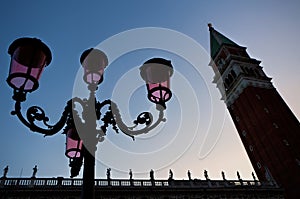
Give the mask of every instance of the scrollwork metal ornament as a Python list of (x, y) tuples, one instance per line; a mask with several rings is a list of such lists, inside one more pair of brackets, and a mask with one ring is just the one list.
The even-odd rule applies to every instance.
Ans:
[(27, 110), (27, 114), (26, 114), (28, 121), (32, 126), (36, 120), (39, 121), (43, 121), (44, 125), (48, 127), (49, 128), (51, 128), (51, 125), (48, 124), (49, 119), (45, 114), (44, 110), (41, 108), (37, 106), (33, 106), (31, 107)]
[[(106, 100), (102, 102), (97, 102), (91, 93), (91, 98), (83, 100), (77, 97), (73, 98), (67, 102), (61, 117), (56, 124), (49, 124), (49, 117), (47, 117), (45, 112), (40, 106), (32, 106), (27, 109), (25, 118), (23, 115), (21, 109), (22, 100), (18, 100), (18, 98), (13, 98), (16, 100), (15, 105), (15, 109), (12, 113), (12, 115), (16, 115), (22, 123), (32, 131), (40, 133), (46, 136), (50, 136), (56, 134), (64, 128), (66, 129), (71, 126), (73, 126), (80, 132), (86, 132), (85, 122), (82, 120), (85, 116), (80, 117), (76, 109), (76, 104), (80, 104), (84, 110), (92, 107), (96, 116), (95, 115), (96, 122), (102, 122), (100, 129), (96, 129), (96, 135), (92, 136), (97, 139), (97, 142), (103, 142), (109, 126), (117, 133), (121, 132), (135, 140), (134, 136), (147, 133), (154, 128), (160, 123), (166, 121), (164, 117), (164, 107), (157, 105), (159, 113), (157, 121), (153, 122), (153, 115), (149, 112), (141, 112), (134, 121), (132, 126), (127, 126), (123, 121), (117, 104), (110, 100)], [(76, 172), (78, 175), (78, 166), (83, 164), (81, 159), (70, 159), (70, 165), (72, 172), (71, 176), (74, 177)], [(100, 112), (106, 106), (108, 107), (105, 113)], [(94, 105), (91, 101), (95, 101)], [(43, 127), (38, 125), (43, 124)]]

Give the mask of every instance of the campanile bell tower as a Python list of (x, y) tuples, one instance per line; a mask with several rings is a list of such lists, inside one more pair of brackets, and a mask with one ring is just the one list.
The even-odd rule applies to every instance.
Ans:
[(217, 31), (209, 23), (211, 61), (209, 65), (213, 68), (215, 75), (213, 81), (219, 90), (231, 116), (254, 169), (260, 181), (269, 181), (278, 185), (285, 189), (285, 197), (289, 199), (296, 199), (300, 198), (300, 125), (298, 120), (281, 97), (272, 83), (270, 78), (264, 72), (259, 61), (250, 57), (246, 51), (245, 47), (240, 46)]

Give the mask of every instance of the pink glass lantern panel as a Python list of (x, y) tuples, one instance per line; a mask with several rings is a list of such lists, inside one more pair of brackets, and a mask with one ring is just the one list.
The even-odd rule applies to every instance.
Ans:
[(170, 91), (169, 88), (170, 87), (169, 82), (170, 82), (169, 80), (161, 83), (147, 83), (147, 87), (149, 95), (150, 101), (154, 102), (155, 103), (159, 103), (163, 101), (164, 102), (168, 101), (171, 97)]
[(8, 80), (9, 85), (15, 89), (20, 89), (26, 91), (32, 91), (38, 88), (38, 81), (44, 68), (47, 64), (47, 58), (46, 54), (41, 50), (43, 49), (38, 49), (34, 46), (27, 45), (25, 46), (21, 46), (16, 48), (11, 57), (10, 72)]
[(104, 68), (99, 69), (101, 70), (96, 71), (92, 71), (88, 69), (85, 68), (84, 71), (84, 79), (86, 83), (91, 84), (98, 84), (102, 82), (103, 72), (104, 74)]
[(67, 131), (66, 142), (66, 156), (69, 158), (77, 158), (81, 157), (82, 144), (82, 140), (79, 137), (76, 130), (72, 128)]

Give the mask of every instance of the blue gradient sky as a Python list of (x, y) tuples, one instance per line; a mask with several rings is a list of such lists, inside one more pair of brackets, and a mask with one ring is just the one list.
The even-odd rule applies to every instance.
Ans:
[[(100, 86), (97, 94), (99, 101), (112, 97), (117, 101), (127, 122), (131, 121), (139, 112), (153, 109), (153, 105), (146, 100), (144, 87), (140, 77), (136, 77), (139, 65), (149, 58), (159, 56), (171, 59), (176, 71), (172, 84), (174, 96), (168, 105), (167, 114), (168, 121), (157, 130), (134, 141), (129, 138), (109, 132), (106, 140), (98, 145), (96, 169), (96, 177), (104, 178), (107, 166), (112, 168), (112, 178), (128, 178), (127, 172), (131, 167), (136, 178), (148, 178), (150, 169), (154, 169), (156, 178), (167, 178), (169, 169), (173, 169), (174, 177), (178, 179), (187, 178), (186, 172), (190, 168), (193, 178), (203, 179), (203, 169), (208, 170), (210, 177), (216, 179), (221, 178), (221, 171), (224, 170), (229, 179), (236, 179), (236, 171), (239, 170), (243, 179), (250, 179), (253, 170), (223, 102), (219, 100), (220, 94), (212, 83), (213, 73), (208, 65), (209, 37), (207, 23), (211, 22), (216, 29), (240, 45), (246, 46), (251, 57), (261, 60), (266, 74), (273, 78), (273, 83), (298, 118), (300, 118), (300, 95), (299, 91), (300, 79), (300, 40), (299, 1), (185, 1), (115, 1), (18, 1), (13, 0), (0, 2), (0, 80), (1, 98), (0, 111), (0, 169), (10, 165), (8, 176), (15, 177), (31, 177), (32, 169), (37, 163), (39, 169), (37, 177), (69, 176), (68, 160), (64, 155), (65, 137), (60, 134), (46, 138), (36, 133), (32, 133), (9, 113), (13, 110), (12, 91), (5, 82), (8, 74), (10, 57), (7, 53), (8, 46), (16, 38), (27, 36), (41, 38), (51, 49), (54, 58), (42, 75), (39, 89), (28, 95), (24, 108), (33, 105), (39, 105), (45, 109), (52, 123), (58, 120), (67, 100), (75, 93), (84, 95), (83, 87), (74, 87), (80, 73), (79, 57), (84, 50), (98, 45), (104, 48), (111, 63), (105, 73), (105, 80)], [(122, 48), (146, 40), (147, 35), (139, 35), (139, 30), (148, 27), (157, 27), (152, 34), (148, 35), (149, 41), (157, 42), (157, 48), (135, 49), (131, 47), (120, 54)], [(174, 36), (168, 38), (174, 42), (175, 49), (167, 50), (158, 46), (166, 40), (154, 35), (161, 30)], [(134, 30), (131, 39), (114, 40), (113, 36), (128, 30)], [(185, 54), (177, 54), (177, 50), (182, 50)], [(182, 32), (181, 39), (176, 39)]]

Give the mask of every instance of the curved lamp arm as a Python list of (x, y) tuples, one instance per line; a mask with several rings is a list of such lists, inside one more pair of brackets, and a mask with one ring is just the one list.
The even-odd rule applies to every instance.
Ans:
[[(57, 133), (65, 126), (67, 119), (71, 116), (72, 112), (72, 100), (69, 100), (63, 112), (61, 117), (57, 123), (53, 125), (49, 125), (48, 123), (49, 119), (46, 115), (44, 110), (41, 108), (37, 106), (32, 106), (28, 109), (26, 114), (26, 118), (22, 115), (21, 108), (21, 101), (16, 101), (15, 104), (15, 110), (11, 112), (12, 115), (16, 115), (22, 123), (26, 126), (32, 131), (44, 134), (44, 136), (49, 136), (53, 135)], [(34, 122), (38, 121), (42, 122), (45, 126), (45, 128), (39, 126)]]
[[(137, 116), (137, 119), (133, 121), (134, 126), (128, 127), (122, 120), (119, 109), (118, 110), (117, 104), (110, 100), (105, 100), (105, 101), (101, 103), (97, 102), (96, 107), (97, 112), (100, 112), (101, 108), (102, 108), (106, 105), (110, 106), (109, 107), (109, 111), (106, 112), (105, 116), (101, 119), (104, 123), (104, 125), (100, 127), (104, 132), (105, 133), (109, 123), (113, 125), (113, 129), (118, 133), (119, 128), (125, 135), (132, 137), (134, 141), (134, 136), (147, 133), (151, 130), (155, 128), (159, 123), (167, 121), (164, 117), (164, 109), (165, 108), (161, 107), (158, 108), (159, 112), (159, 116), (156, 122), (153, 123), (153, 115), (149, 112), (143, 112)], [(137, 127), (142, 124), (145, 125), (143, 129), (133, 130)]]
[[(120, 129), (125, 135), (130, 136), (134, 141), (134, 136), (147, 133), (153, 129), (161, 123), (167, 121), (164, 117), (164, 107), (158, 108), (159, 116), (156, 122), (153, 122), (153, 115), (149, 112), (143, 112), (137, 116), (136, 120), (133, 121), (134, 126), (127, 126), (123, 121), (121, 117), (119, 109), (117, 106), (117, 104), (110, 100), (106, 100), (102, 102), (97, 102), (95, 105), (96, 116), (97, 120), (102, 120), (103, 124), (100, 130), (97, 131), (99, 140), (103, 140), (102, 137), (106, 136), (107, 126), (112, 125), (113, 130), (118, 134)], [(40, 133), (46, 136), (50, 136), (55, 134), (59, 132), (67, 123), (68, 119), (74, 119), (76, 124), (79, 120), (81, 124), (80, 117), (73, 117), (74, 113), (73, 107), (75, 103), (80, 103), (83, 107), (86, 102), (79, 98), (75, 97), (67, 102), (67, 103), (61, 117), (57, 123), (53, 125), (48, 124), (49, 119), (46, 115), (44, 110), (38, 106), (32, 106), (28, 108), (26, 114), (26, 119), (23, 115), (21, 111), (21, 101), (16, 101), (15, 106), (15, 110), (11, 112), (12, 115), (16, 115), (23, 124), (28, 127), (31, 131)], [(107, 105), (109, 106), (108, 110), (101, 119), (101, 109)], [(45, 127), (41, 127), (36, 124), (36, 122), (43, 122), (44, 126)], [(143, 128), (136, 130), (133, 129), (143, 124), (144, 126)]]

